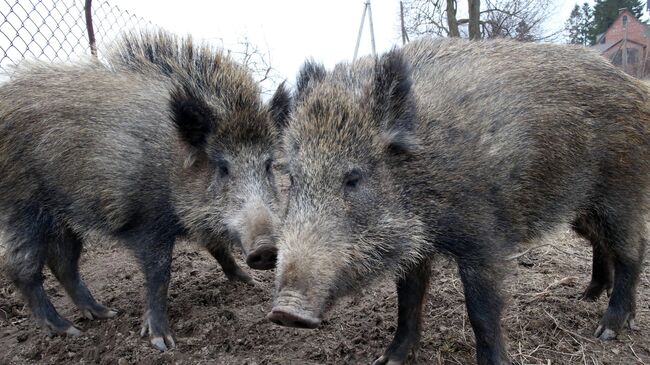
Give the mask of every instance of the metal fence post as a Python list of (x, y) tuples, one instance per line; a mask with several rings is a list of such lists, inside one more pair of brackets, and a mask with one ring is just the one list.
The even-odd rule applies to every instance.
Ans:
[(94, 31), (93, 27), (92, 18), (92, 0), (86, 0), (84, 9), (85, 11), (86, 28), (87, 30), (90, 49), (92, 56), (97, 57), (97, 50)]
[(60, 61), (64, 62), (87, 58), (89, 46), (91, 57), (101, 59), (104, 49), (124, 31), (144, 27), (158, 28), (154, 24), (117, 6), (109, 4), (107, 0), (5, 0), (0, 2), (0, 82), (4, 73), (9, 75), (15, 70), (12, 66), (26, 59), (39, 60), (55, 62)]

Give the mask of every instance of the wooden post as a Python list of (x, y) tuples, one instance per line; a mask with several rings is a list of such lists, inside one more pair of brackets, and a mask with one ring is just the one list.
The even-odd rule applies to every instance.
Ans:
[(367, 5), (369, 21), (369, 22), (371, 41), (372, 52), (373, 56), (376, 56), (376, 50), (375, 43), (374, 30), (372, 17), (371, 4), (370, 0), (367, 0)]
[(356, 44), (353, 59), (353, 61), (357, 59), (360, 42), (366, 14), (368, 14), (370, 31), (372, 52), (373, 56), (376, 56), (376, 52), (373, 23), (370, 0), (367, 0), (364, 4), (364, 9), (359, 30)]
[(360, 43), (362, 32), (366, 14), (367, 8), (367, 4), (364, 4), (364, 8), (360, 25), (356, 44), (353, 59), (353, 61), (356, 60)]
[(628, 64), (628, 50), (627, 46), (628, 30), (628, 25), (627, 16), (624, 16), (623, 19), (624, 31), (624, 35), (622, 49), (622, 61), (623, 71), (628, 72), (627, 68)]
[(640, 70), (640, 72), (638, 76), (640, 78), (645, 78), (646, 72), (646, 67), (648, 60), (648, 50), (646, 46), (644, 46), (643, 49), (643, 61), (642, 66)]

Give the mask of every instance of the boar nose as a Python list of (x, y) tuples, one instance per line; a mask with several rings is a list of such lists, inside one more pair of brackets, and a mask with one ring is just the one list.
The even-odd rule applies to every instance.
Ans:
[(321, 321), (306, 314), (294, 311), (294, 309), (290, 307), (274, 307), (267, 316), (267, 319), (274, 323), (282, 326), (299, 328), (312, 329), (319, 327)]
[(247, 255), (246, 262), (249, 267), (258, 270), (267, 270), (272, 269), (276, 266), (277, 252), (277, 247), (269, 241), (271, 240), (265, 239), (256, 240), (256, 241), (254, 250)]

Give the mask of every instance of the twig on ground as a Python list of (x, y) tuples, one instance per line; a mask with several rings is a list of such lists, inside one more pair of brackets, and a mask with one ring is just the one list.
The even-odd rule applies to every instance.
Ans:
[(552, 290), (560, 286), (573, 284), (577, 282), (578, 278), (574, 276), (569, 276), (571, 277), (566, 277), (555, 281), (546, 287), (542, 292), (534, 293), (530, 294), (533, 298), (526, 303), (531, 303), (535, 301), (540, 298), (550, 294)]
[(557, 247), (559, 245), (552, 245), (551, 247), (556, 250), (565, 255), (568, 257), (576, 257), (585, 258), (587, 257), (579, 253), (579, 251), (569, 252)]
[(29, 318), (20, 318), (10, 321), (11, 324), (15, 326), (16, 326), (21, 323), (27, 320)]
[[(634, 343), (630, 343), (632, 344), (628, 344), (628, 348), (629, 347), (631, 351), (634, 356), (639, 362), (640, 363), (645, 365), (647, 363), (644, 361), (638, 356), (633, 347)], [(627, 337), (631, 339), (629, 336)]]
[[(583, 336), (565, 328), (560, 325), (556, 318), (552, 316), (549, 312), (544, 309), (543, 308), (544, 313), (550, 318), (552, 319), (557, 329), (558, 329), (571, 335), (579, 338), (584, 341), (594, 344), (596, 342), (595, 341), (589, 338)], [(580, 345), (582, 349), (582, 344), (574, 338), (574, 342), (575, 341), (580, 344)]]
[(542, 247), (549, 246), (549, 244), (542, 244), (540, 245), (539, 245), (531, 247), (524, 251), (520, 253), (514, 254), (506, 257), (507, 262), (508, 261), (511, 261), (523, 256), (527, 254), (533, 250), (535, 250)]

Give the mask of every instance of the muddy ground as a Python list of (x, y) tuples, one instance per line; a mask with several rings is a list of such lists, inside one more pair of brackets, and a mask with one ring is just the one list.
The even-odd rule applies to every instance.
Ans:
[[(266, 321), (264, 317), (271, 307), (273, 272), (252, 272), (258, 284), (254, 287), (228, 282), (216, 263), (207, 253), (188, 243), (180, 243), (176, 248), (170, 292), (170, 318), (177, 341), (177, 349), (161, 354), (138, 336), (143, 305), (142, 276), (134, 259), (116, 243), (89, 244), (82, 259), (82, 274), (98, 300), (121, 311), (118, 317), (105, 321), (84, 320), (50, 274), (46, 272), (46, 288), (53, 302), (62, 314), (84, 329), (84, 335), (78, 338), (52, 337), (35, 327), (21, 299), (4, 276), (0, 275), (0, 364), (131, 364), (368, 364), (382, 352), (392, 338), (396, 319), (396, 295), (391, 282), (382, 282), (356, 297), (343, 299), (329, 315), (318, 330), (301, 330), (281, 328)], [(617, 340), (605, 343), (596, 340), (591, 336), (607, 304), (605, 296), (595, 303), (586, 303), (576, 299), (589, 279), (591, 254), (585, 242), (565, 229), (545, 240), (522, 247), (522, 251), (531, 250), (509, 262), (511, 274), (506, 285), (508, 304), (503, 320), (511, 356), (519, 364), (650, 364), (650, 266), (646, 263), (638, 292), (638, 331), (623, 331)], [(474, 339), (465, 311), (460, 282), (452, 263), (443, 258), (435, 262), (420, 348), (410, 360), (411, 364), (471, 364), (474, 360)]]

